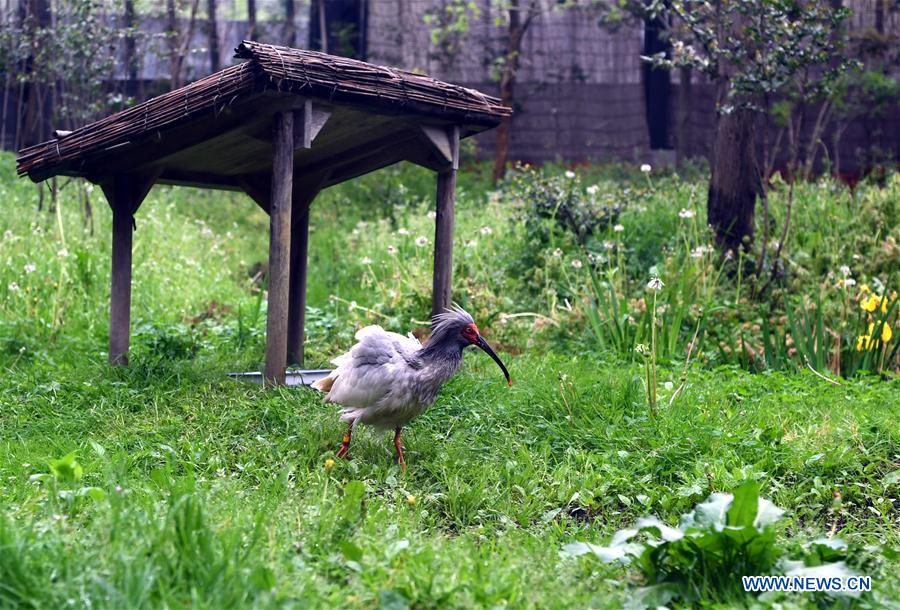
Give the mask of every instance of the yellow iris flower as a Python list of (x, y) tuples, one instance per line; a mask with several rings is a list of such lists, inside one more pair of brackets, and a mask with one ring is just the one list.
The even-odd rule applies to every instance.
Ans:
[(884, 322), (881, 334), (881, 339), (884, 344), (891, 340), (893, 334), (891, 326), (886, 322)]
[(863, 298), (860, 302), (860, 307), (867, 312), (872, 313), (876, 311), (880, 306), (882, 313), (887, 313), (888, 304), (888, 298), (879, 296), (875, 294), (873, 294), (867, 298)]

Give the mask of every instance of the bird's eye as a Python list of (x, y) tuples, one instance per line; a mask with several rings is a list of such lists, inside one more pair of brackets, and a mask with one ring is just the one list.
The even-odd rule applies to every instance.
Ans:
[(477, 326), (474, 324), (469, 324), (462, 329), (461, 334), (465, 339), (471, 343), (476, 343), (479, 333)]

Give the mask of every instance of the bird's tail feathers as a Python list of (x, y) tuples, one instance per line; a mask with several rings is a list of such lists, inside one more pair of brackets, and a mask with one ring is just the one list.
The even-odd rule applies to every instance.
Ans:
[(325, 377), (318, 380), (311, 385), (312, 388), (322, 392), (329, 393), (336, 379), (336, 377), (329, 375)]

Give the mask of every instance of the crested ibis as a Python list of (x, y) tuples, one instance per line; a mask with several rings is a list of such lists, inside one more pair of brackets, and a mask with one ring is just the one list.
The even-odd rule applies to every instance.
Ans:
[(456, 373), (462, 364), (464, 348), (474, 345), (486, 352), (500, 367), (510, 387), (512, 383), (507, 368), (481, 334), (470, 314), (457, 306), (433, 316), (431, 337), (424, 346), (412, 335), (405, 336), (387, 331), (376, 325), (364, 327), (355, 334), (357, 342), (348, 352), (331, 361), (337, 367), (326, 377), (314, 383), (311, 387), (326, 393), (325, 401), (343, 406), (341, 420), (349, 423), (336, 457), (348, 457), (352, 431), (358, 422), (380, 429), (393, 429), (398, 462), (405, 471), (406, 465), (401, 439), (402, 427), (426, 410), (434, 401), (442, 385)]

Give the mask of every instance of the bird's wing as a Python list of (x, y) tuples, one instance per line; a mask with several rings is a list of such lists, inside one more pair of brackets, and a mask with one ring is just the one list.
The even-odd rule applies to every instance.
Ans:
[(363, 408), (373, 406), (388, 395), (400, 375), (407, 374), (421, 365), (415, 354), (421, 347), (420, 343), (413, 338), (386, 331), (379, 326), (372, 325), (362, 329), (356, 333), (357, 342), (347, 353), (333, 360), (337, 367), (328, 377), (328, 383), (321, 384), (317, 389), (330, 390), (325, 400), (349, 407)]

